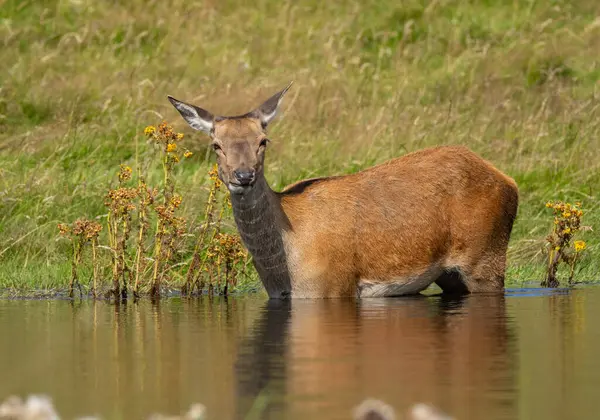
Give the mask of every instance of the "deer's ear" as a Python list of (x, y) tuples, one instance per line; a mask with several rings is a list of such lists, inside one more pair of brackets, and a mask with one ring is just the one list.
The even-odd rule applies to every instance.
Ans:
[(197, 130), (210, 134), (213, 128), (214, 122), (214, 117), (210, 112), (198, 107), (178, 100), (168, 95), (169, 100), (191, 127)]
[(289, 89), (294, 82), (290, 82), (285, 88), (272, 96), (256, 109), (253, 113), (258, 116), (264, 128), (275, 118), (279, 107), (285, 94)]

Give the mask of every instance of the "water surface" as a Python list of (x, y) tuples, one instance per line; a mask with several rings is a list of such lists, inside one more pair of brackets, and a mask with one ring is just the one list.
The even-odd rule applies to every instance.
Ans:
[(154, 304), (148, 301), (116, 305), (103, 302), (37, 301), (0, 301), (0, 400), (12, 394), (44, 393), (52, 397), (63, 418), (96, 414), (108, 418), (141, 419), (154, 412), (173, 414), (183, 412), (195, 401), (206, 405), (210, 419), (268, 418), (273, 419), (351, 419), (351, 409), (367, 397), (383, 399), (401, 414), (416, 402), (430, 402), (459, 419), (598, 419), (596, 402), (600, 393), (600, 288), (587, 288), (573, 291), (553, 291), (529, 289), (510, 290), (503, 296), (471, 296), (457, 301), (436, 297), (382, 299), (269, 302), (261, 297), (200, 299), (192, 300), (170, 299)]

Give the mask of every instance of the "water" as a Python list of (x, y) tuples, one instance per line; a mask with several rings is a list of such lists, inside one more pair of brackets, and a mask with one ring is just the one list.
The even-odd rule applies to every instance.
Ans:
[(106, 303), (57, 301), (0, 301), (0, 400), (12, 394), (44, 393), (52, 397), (62, 418), (98, 414), (106, 418), (144, 418), (154, 412), (173, 414), (183, 412), (195, 401), (206, 405), (210, 419), (266, 418), (279, 419), (351, 419), (351, 409), (367, 397), (381, 398), (402, 414), (415, 402), (430, 402), (459, 419), (597, 419), (597, 404), (600, 391), (600, 288), (587, 288), (573, 291), (553, 291), (528, 289), (508, 291), (505, 296), (471, 296), (458, 301), (432, 297), (385, 299), (268, 302), (258, 296), (234, 299), (164, 300), (156, 305), (146, 302), (118, 306)]

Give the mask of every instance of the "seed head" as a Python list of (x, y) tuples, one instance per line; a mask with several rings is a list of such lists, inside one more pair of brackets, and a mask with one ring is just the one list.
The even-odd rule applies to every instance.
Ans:
[(132, 168), (126, 165), (122, 164), (120, 166), (120, 170), (118, 176), (120, 182), (123, 182), (131, 179), (132, 173)]

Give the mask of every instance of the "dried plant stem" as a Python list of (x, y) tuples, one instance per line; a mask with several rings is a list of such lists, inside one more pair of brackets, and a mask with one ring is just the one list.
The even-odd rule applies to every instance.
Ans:
[(114, 213), (109, 212), (107, 225), (108, 229), (109, 239), (109, 245), (112, 251), (111, 255), (112, 263), (113, 284), (113, 288), (112, 292), (117, 300), (120, 294), (119, 271), (119, 266), (117, 246), (117, 237), (118, 225), (116, 222)]
[(172, 197), (173, 193), (173, 188), (171, 176), (170, 177), (171, 166), (169, 162), (169, 155), (165, 151), (165, 155), (163, 161), (164, 182), (163, 195), (165, 207), (167, 205)]
[(168, 242), (166, 245), (166, 250), (165, 263), (169, 262), (170, 261), (173, 254), (173, 252), (175, 244), (175, 239), (174, 235), (169, 235), (168, 238)]
[[(159, 219), (157, 223), (157, 229), (155, 239), (154, 263), (151, 290), (150, 295), (157, 298), (160, 294), (160, 286), (162, 281), (163, 273), (160, 269), (164, 259), (167, 260), (171, 256), (168, 248), (165, 254), (164, 245), (165, 237), (167, 232), (166, 221), (164, 221), (159, 214)], [(173, 187), (170, 175), (171, 170), (171, 166), (169, 162), (168, 141), (165, 143), (164, 156), (162, 161), (163, 171), (163, 201), (165, 208), (168, 206), (173, 194)], [(163, 258), (163, 254), (167, 255)]]
[(214, 190), (211, 188), (205, 211), (204, 220), (200, 234), (196, 242), (192, 259), (186, 275), (186, 281), (182, 291), (184, 295), (186, 295), (193, 292), (192, 287), (193, 289), (192, 283), (196, 269), (200, 260), (200, 251), (203, 247), (207, 231), (212, 218), (215, 200), (214, 199)]
[(80, 263), (81, 257), (81, 247), (82, 247), (80, 239), (73, 239), (73, 247), (72, 272), (71, 279), (69, 287), (69, 297), (72, 298), (74, 297), (74, 286), (78, 281), (78, 274), (77, 270)]
[(127, 291), (128, 287), (125, 275), (129, 272), (126, 262), (126, 245), (130, 229), (130, 224), (129, 226), (128, 219), (129, 215), (127, 214), (123, 217), (122, 226), (122, 233), (119, 242), (118, 251), (119, 249), (119, 277), (122, 277), (121, 298), (127, 298)]
[(61, 235), (67, 237), (71, 242), (73, 249), (71, 268), (71, 278), (69, 284), (69, 297), (74, 298), (74, 286), (77, 285), (81, 296), (83, 295), (80, 283), (78, 277), (78, 268), (81, 263), (83, 251), (86, 243), (91, 240), (92, 246), (93, 290), (92, 291), (95, 298), (95, 292), (97, 281), (97, 267), (98, 267), (96, 255), (97, 239), (102, 227), (99, 223), (90, 220), (82, 219), (78, 219), (70, 226), (61, 223), (57, 226)]
[(97, 247), (98, 241), (96, 236), (92, 240), (92, 256), (93, 278), (93, 282), (92, 293), (93, 299), (97, 297), (98, 270), (97, 251)]
[(549, 268), (547, 277), (542, 284), (543, 287), (549, 287), (553, 288), (558, 286), (559, 284), (556, 278), (556, 274), (558, 269), (558, 263), (561, 257), (560, 250), (555, 252), (550, 260)]
[(135, 281), (133, 291), (135, 297), (139, 296), (140, 275), (141, 275), (143, 269), (142, 264), (142, 256), (144, 253), (144, 245), (143, 243), (145, 231), (146, 218), (145, 207), (143, 204), (140, 206), (139, 221), (139, 227), (136, 253), (135, 268)]
[(159, 270), (161, 259), (162, 250), (163, 232), (164, 229), (163, 224), (164, 224), (160, 219), (157, 223), (157, 229), (155, 237), (154, 263), (152, 280), (152, 284), (150, 294), (155, 297), (159, 296), (160, 290), (160, 281)]
[(217, 282), (216, 287), (217, 289), (217, 293), (219, 293), (221, 289), (221, 267), (222, 261), (221, 254), (218, 254), (216, 263), (217, 275)]
[(579, 253), (576, 252), (573, 257), (570, 264), (570, 269), (568, 281), (569, 285), (571, 285), (573, 281), (574, 276), (574, 272), (576, 263), (579, 256)]
[[(202, 274), (209, 258), (210, 246), (215, 243), (217, 236), (220, 235), (221, 227), (221, 222), (226, 208), (222, 207), (217, 218), (214, 223), (211, 236), (207, 243), (209, 250), (203, 257), (201, 261), (195, 283), (198, 293), (202, 292), (204, 282), (201, 281)], [(211, 257), (212, 258), (216, 257), (215, 264), (217, 268), (217, 281), (219, 281), (221, 272), (220, 273), (221, 259), (222, 255), (218, 250), (215, 256)], [(209, 294), (212, 293), (213, 287), (213, 278), (214, 278), (212, 269), (209, 269)], [(217, 283), (217, 289), (219, 286)]]

